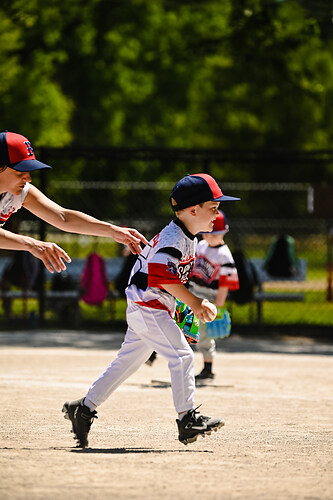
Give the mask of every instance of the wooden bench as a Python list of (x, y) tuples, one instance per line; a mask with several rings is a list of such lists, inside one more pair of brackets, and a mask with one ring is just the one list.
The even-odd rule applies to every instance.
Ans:
[[(45, 293), (47, 309), (52, 309), (62, 311), (63, 306), (71, 307), (71, 316), (70, 324), (75, 327), (79, 326), (81, 316), (79, 304), (80, 296), (78, 290), (54, 291), (48, 290)], [(31, 322), (31, 326), (38, 321), (34, 313), (31, 318), (28, 317), (27, 310), (27, 299), (33, 299), (40, 300), (40, 296), (38, 292), (33, 290), (26, 290), (16, 290), (0, 291), (0, 298), (13, 300), (18, 299), (22, 301), (23, 305), (23, 311), (22, 315), (23, 319), (27, 319)]]
[[(80, 288), (80, 282), (82, 273), (86, 262), (86, 258), (77, 258), (67, 265), (67, 270), (60, 273), (52, 274), (45, 270), (46, 288), (44, 296), (46, 303), (46, 309), (52, 309), (61, 313), (61, 310), (66, 307), (71, 307), (71, 322), (73, 326), (78, 327), (81, 319), (79, 302), (81, 297)], [(27, 318), (27, 299), (35, 299), (40, 300), (40, 295), (37, 291), (31, 290), (15, 290), (11, 289), (6, 291), (0, 290), (0, 299), (19, 299), (23, 301), (23, 317)], [(107, 277), (110, 284), (112, 284), (122, 268), (123, 262), (123, 257), (105, 258)], [(53, 290), (49, 289), (53, 277), (64, 275), (69, 276), (75, 288), (67, 290)], [(110, 287), (106, 300), (110, 302), (111, 316), (114, 314), (114, 303), (120, 296)], [(0, 280), (6, 265), (11, 261), (10, 257), (4, 257), (0, 259)]]
[[(307, 267), (307, 261), (304, 259), (299, 259), (299, 272), (296, 276), (284, 278), (271, 277), (263, 267), (264, 259), (256, 258), (252, 258), (251, 261), (253, 263), (260, 281), (258, 288), (254, 293), (253, 300), (257, 307), (257, 324), (262, 324), (263, 306), (263, 302), (299, 302), (304, 301), (305, 293), (295, 292), (264, 291), (263, 285), (268, 282), (301, 282), (306, 279)], [(85, 258), (77, 258), (67, 265), (67, 270), (60, 274), (67, 274), (75, 284), (75, 288), (71, 290), (57, 291), (49, 289), (49, 283), (56, 274), (52, 275), (46, 271), (45, 274), (47, 285), (45, 293), (46, 309), (52, 309), (60, 311), (62, 307), (68, 306), (72, 306), (73, 315), (71, 321), (74, 327), (79, 326), (80, 320), (80, 280), (86, 260)], [(124, 260), (123, 257), (105, 258), (108, 280), (111, 285), (108, 295), (106, 299), (110, 303), (111, 317), (114, 317), (114, 307), (119, 296), (116, 292), (112, 290), (112, 286), (123, 265)], [(23, 301), (23, 316), (26, 316), (26, 302), (28, 298), (40, 299), (38, 292), (29, 290), (10, 290), (5, 292), (0, 292), (0, 298), (19, 299)], [(4, 269), (10, 260), (9, 257), (0, 258), (0, 278)]]
[(286, 282), (300, 282), (305, 281), (307, 272), (307, 263), (306, 259), (299, 259), (299, 267), (298, 272), (295, 276), (289, 277), (279, 277), (271, 276), (264, 268), (264, 259), (256, 258), (252, 258), (251, 261), (255, 268), (259, 281), (258, 288), (254, 293), (253, 300), (257, 306), (257, 324), (262, 324), (263, 304), (265, 302), (304, 302), (305, 294), (301, 292), (292, 292), (264, 291), (263, 285), (268, 282), (279, 282), (277, 283)]

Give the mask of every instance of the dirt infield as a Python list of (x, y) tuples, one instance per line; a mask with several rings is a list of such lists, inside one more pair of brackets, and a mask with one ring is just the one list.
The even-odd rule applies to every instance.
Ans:
[[(165, 361), (159, 357), (152, 367), (145, 365), (121, 386), (98, 411), (99, 419), (94, 422), (90, 435), (90, 450), (75, 449), (68, 421), (64, 419), (61, 410), (64, 400), (82, 397), (89, 385), (114, 356), (123, 336), (96, 335), (64, 332), (22, 333), (0, 333), (0, 424), (0, 500), (113, 499), (201, 499), (284, 500), (303, 499), (333, 499), (332, 461), (333, 385), (332, 345), (323, 346), (304, 339), (279, 341), (249, 340), (236, 336), (219, 343), (219, 350), (215, 364), (216, 379), (214, 383), (197, 389), (196, 400), (204, 414), (223, 417), (227, 424), (218, 432), (187, 446), (178, 442), (171, 388), (161, 383), (152, 384), (151, 380), (168, 381), (169, 375)], [(196, 372), (201, 368), (201, 356), (195, 353)]]

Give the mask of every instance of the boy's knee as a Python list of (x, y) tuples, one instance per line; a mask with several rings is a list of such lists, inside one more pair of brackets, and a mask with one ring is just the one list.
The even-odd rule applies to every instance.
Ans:
[(187, 355), (188, 355), (189, 358), (193, 363), (194, 359), (194, 353), (192, 349), (190, 348)]
[(178, 355), (174, 357), (174, 359), (169, 363), (170, 367), (178, 368), (182, 370), (184, 366), (187, 366), (194, 363), (194, 354), (191, 348), (181, 353), (178, 353)]

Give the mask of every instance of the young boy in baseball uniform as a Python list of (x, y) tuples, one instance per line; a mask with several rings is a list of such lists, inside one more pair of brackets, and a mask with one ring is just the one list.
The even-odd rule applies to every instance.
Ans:
[(153, 350), (165, 357), (169, 366), (174, 405), (178, 416), (177, 421), (179, 441), (185, 444), (195, 441), (199, 434), (208, 434), (224, 425), (223, 420), (200, 415), (194, 405), (195, 382), (193, 364), (193, 352), (184, 335), (174, 320), (176, 298), (188, 305), (201, 322), (212, 321), (216, 314), (216, 307), (206, 299), (199, 298), (185, 287), (193, 268), (197, 243), (196, 233), (212, 231), (220, 202), (239, 199), (224, 195), (214, 179), (206, 174), (195, 174), (186, 176), (176, 183), (170, 195), (170, 202), (176, 218), (170, 223), (146, 245), (134, 264), (126, 291), (127, 301), (127, 320), (128, 328), (122, 345), (116, 357), (101, 375), (90, 387), (85, 397), (79, 400), (65, 403), (62, 410), (72, 423), (72, 429), (80, 447), (88, 447), (88, 434), (92, 423), (97, 414), (96, 409), (114, 392), (116, 388), (137, 370), (147, 359)]
[[(189, 283), (189, 288), (196, 296), (205, 298), (216, 304), (218, 310), (223, 307), (229, 290), (237, 290), (239, 287), (239, 283), (237, 271), (231, 252), (224, 240), (224, 235), (230, 230), (224, 213), (220, 210), (213, 224), (213, 231), (202, 234), (202, 239), (197, 246), (195, 264)], [(196, 345), (197, 350), (202, 353), (204, 361), (204, 366), (201, 372), (195, 377), (196, 381), (211, 379), (215, 376), (212, 370), (213, 359), (216, 354), (216, 344), (214, 339), (208, 337), (205, 323), (200, 325), (199, 329), (200, 335), (199, 341)]]

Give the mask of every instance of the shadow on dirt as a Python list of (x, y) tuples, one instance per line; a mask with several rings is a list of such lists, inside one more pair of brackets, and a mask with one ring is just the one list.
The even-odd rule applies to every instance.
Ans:
[[(124, 332), (103, 333), (72, 330), (29, 330), (23, 331), (0, 332), (0, 347), (12, 346), (19, 347), (48, 348), (68, 348), (87, 349), (110, 350), (114, 349), (118, 350), (124, 338)], [(273, 334), (266, 337), (260, 336), (256, 337), (247, 335), (240, 335), (234, 332), (231, 336), (225, 339), (218, 339), (216, 343), (218, 351), (229, 353), (265, 353), (288, 354), (333, 355), (333, 342), (316, 340), (315, 338), (296, 336), (290, 336)]]
[(86, 448), (84, 449), (74, 449), (70, 450), (71, 453), (88, 454), (148, 454), (152, 453), (154, 454), (177, 453), (213, 453), (213, 451), (205, 450), (188, 449), (180, 450), (173, 449), (163, 450), (156, 449), (150, 448), (112, 448), (108, 449), (108, 448), (103, 449), (99, 448)]

